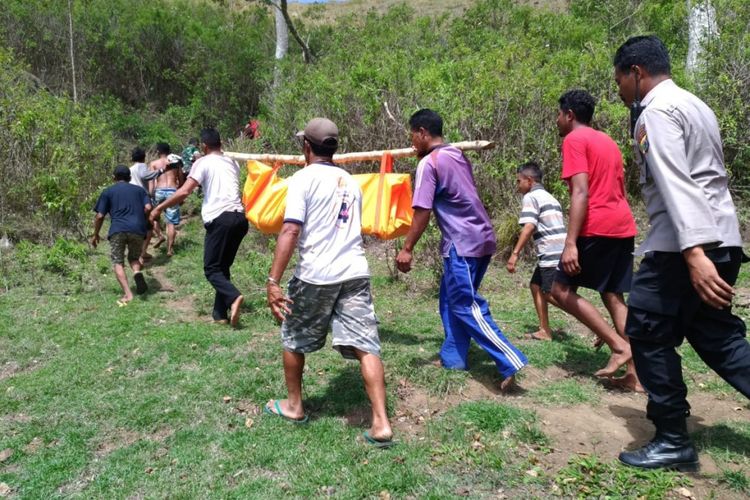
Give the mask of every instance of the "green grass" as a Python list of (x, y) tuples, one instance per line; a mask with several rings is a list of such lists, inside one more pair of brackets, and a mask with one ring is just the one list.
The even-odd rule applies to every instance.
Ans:
[(555, 478), (556, 491), (566, 497), (585, 498), (643, 498), (656, 499), (665, 498), (669, 492), (680, 486), (691, 485), (690, 480), (676, 473), (657, 470), (641, 470), (606, 461), (596, 456), (588, 456), (571, 459), (568, 465), (559, 471)]
[(591, 380), (583, 380), (574, 378), (554, 382), (535, 388), (530, 391), (530, 395), (536, 401), (544, 405), (554, 406), (584, 404), (589, 404), (594, 405), (598, 403), (603, 389), (595, 382)]
[[(246, 294), (241, 330), (232, 330), (208, 321), (213, 292), (201, 273), (202, 227), (192, 218), (178, 236), (177, 255), (168, 262), (157, 252), (157, 267), (146, 271), (152, 291), (122, 309), (114, 305), (119, 292), (109, 266), (107, 243), (83, 257), (61, 244), (53, 255), (59, 272), (44, 267), (51, 250), (29, 244), (0, 255), (4, 288), (0, 302), (0, 384), (0, 452), (9, 448), (11, 456), (0, 463), (0, 478), (19, 498), (78, 497), (203, 497), (234, 498), (291, 496), (378, 497), (385, 491), (393, 497), (435, 498), (473, 496), (545, 497), (554, 487), (567, 496), (615, 496), (616, 489), (637, 481), (637, 493), (658, 497), (677, 484), (687, 484), (683, 476), (658, 472), (643, 474), (620, 468), (611, 457), (574, 461), (559, 471), (544, 464), (555, 439), (541, 431), (533, 407), (539, 404), (562, 411), (569, 405), (598, 405), (606, 393), (589, 374), (606, 362), (606, 353), (594, 353), (590, 340), (565, 314), (552, 310), (553, 327), (563, 331), (557, 341), (548, 343), (524, 340), (522, 334), (535, 326), (535, 315), (526, 287), (528, 268), (511, 277), (499, 266), (492, 267), (483, 286), (499, 325), (528, 356), (536, 370), (562, 370), (566, 377), (533, 384), (530, 377), (519, 377), (526, 391), (507, 399), (496, 395), (498, 372), (481, 349), (471, 348), (469, 372), (446, 371), (434, 365), (443, 336), (430, 271), (421, 267), (414, 275), (392, 279), (382, 258), (387, 253), (376, 244), (369, 251), (388, 387), (388, 409), (396, 427), (398, 446), (385, 452), (364, 445), (360, 434), (368, 426), (369, 408), (357, 364), (345, 361), (331, 348), (307, 357), (304, 400), (312, 421), (302, 427), (262, 415), (261, 405), (284, 394), (278, 327), (265, 307), (264, 281), (271, 259), (272, 242), (256, 233), (246, 237), (233, 270), (234, 280)], [(744, 422), (728, 422), (696, 433), (697, 445), (723, 468), (716, 491), (742, 491), (747, 485), (750, 430)], [(705, 372), (686, 355), (686, 372), (693, 377)], [(168, 280), (171, 290), (156, 290)], [(691, 395), (705, 390), (691, 388)]]
[(744, 473), (740, 471), (726, 470), (722, 470), (719, 481), (727, 485), (729, 489), (737, 492), (750, 494), (750, 478)]

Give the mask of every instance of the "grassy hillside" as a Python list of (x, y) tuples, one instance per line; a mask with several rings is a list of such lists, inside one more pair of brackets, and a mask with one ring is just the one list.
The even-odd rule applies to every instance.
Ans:
[[(499, 325), (532, 362), (520, 375), (520, 392), (501, 396), (496, 369), (484, 352), (472, 347), (469, 372), (451, 372), (433, 365), (443, 337), (432, 276), (421, 257), (411, 276), (393, 280), (386, 264), (394, 255), (392, 246), (374, 241), (367, 250), (386, 370), (388, 409), (398, 443), (392, 450), (377, 450), (363, 443), (362, 433), (369, 425), (368, 403), (356, 363), (344, 361), (331, 347), (309, 356), (305, 371), (304, 400), (311, 422), (300, 427), (261, 413), (266, 401), (284, 396), (279, 329), (265, 307), (264, 281), (271, 260), (268, 240), (253, 232), (244, 241), (232, 270), (235, 281), (247, 298), (239, 331), (210, 322), (212, 291), (202, 274), (202, 226), (196, 216), (184, 222), (172, 260), (158, 250), (146, 273), (150, 291), (125, 307), (117, 307), (118, 287), (111, 272), (106, 242), (96, 251), (59, 243), (54, 250), (24, 243), (11, 252), (0, 250), (0, 324), (7, 325), (0, 334), (0, 495), (15, 498), (278, 498), (282, 497), (393, 498), (694, 498), (742, 499), (750, 493), (750, 404), (707, 368), (687, 345), (681, 348), (692, 413), (688, 427), (701, 451), (702, 473), (691, 475), (629, 469), (617, 464), (615, 457), (622, 448), (641, 445), (654, 431), (645, 418), (646, 396), (616, 392), (590, 375), (607, 361), (608, 353), (593, 351), (591, 335), (567, 315), (551, 310), (557, 340), (546, 343), (523, 338), (537, 324), (526, 284), (531, 270), (528, 266), (509, 276), (498, 261), (490, 269), (482, 287)], [(748, 304), (750, 277), (745, 269), (738, 285), (738, 301)], [(747, 319), (749, 310), (743, 306), (738, 312)]]

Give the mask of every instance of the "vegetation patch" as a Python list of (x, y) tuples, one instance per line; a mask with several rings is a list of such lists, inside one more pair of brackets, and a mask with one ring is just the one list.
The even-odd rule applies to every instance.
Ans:
[(644, 470), (625, 466), (613, 461), (605, 461), (595, 456), (573, 457), (567, 466), (561, 469), (555, 477), (555, 485), (559, 493), (566, 497), (583, 498), (649, 498), (657, 499), (666, 498), (674, 489), (692, 484), (688, 478), (677, 473), (660, 470)]

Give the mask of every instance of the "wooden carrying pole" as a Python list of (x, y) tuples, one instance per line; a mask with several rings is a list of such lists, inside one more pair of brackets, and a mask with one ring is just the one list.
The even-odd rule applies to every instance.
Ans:
[[(334, 155), (333, 160), (337, 163), (345, 163), (371, 161), (380, 161), (383, 155), (388, 153), (394, 158), (416, 156), (416, 151), (412, 148), (405, 148), (401, 149), (350, 153)], [(266, 154), (258, 154), (231, 152), (224, 152), (224, 154), (236, 160), (254, 160), (266, 163), (272, 163), (279, 162), (290, 165), (304, 165), (305, 161), (304, 156), (300, 155)], [(464, 141), (450, 144), (464, 151), (471, 150), (485, 150), (494, 148), (495, 144), (490, 141), (479, 140), (475, 141)]]

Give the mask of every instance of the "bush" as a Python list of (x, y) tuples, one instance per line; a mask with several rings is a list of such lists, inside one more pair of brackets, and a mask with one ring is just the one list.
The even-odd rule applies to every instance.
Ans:
[[(160, 140), (179, 145), (205, 125), (216, 125), (232, 148), (269, 152), (298, 152), (294, 134), (311, 116), (326, 115), (340, 126), (342, 152), (408, 146), (405, 125), (412, 111), (429, 106), (444, 115), (447, 140), (486, 139), (495, 142), (495, 149), (471, 155), (480, 191), (493, 219), (502, 223), (501, 246), (510, 240), (510, 214), (518, 211), (514, 185), (515, 165), (534, 158), (546, 169), (546, 188), (566, 205), (568, 188), (560, 179), (560, 142), (554, 122), (559, 94), (572, 87), (586, 88), (599, 100), (593, 124), (618, 142), (626, 161), (628, 193), (638, 199), (638, 181), (628, 138), (628, 111), (619, 100), (612, 76), (613, 50), (631, 35), (652, 32), (663, 38), (673, 59), (673, 75), (678, 84), (695, 91), (716, 111), (724, 136), (726, 158), (734, 189), (742, 193), (750, 189), (750, 174), (745, 166), (750, 159), (750, 91), (746, 85), (750, 63), (750, 13), (743, 0), (715, 0), (720, 35), (708, 45), (706, 71), (689, 79), (683, 69), (688, 44), (685, 0), (646, 2), (630, 0), (572, 0), (567, 11), (551, 11), (506, 0), (479, 0), (460, 17), (429, 16), (403, 3), (381, 14), (372, 11), (322, 24), (313, 15), (296, 19), (298, 29), (317, 55), (315, 64), (304, 64), (294, 43), (287, 58), (278, 64), (273, 58), (273, 18), (262, 6), (204, 0), (95, 0), (74, 3), (73, 16), (81, 102), (77, 107), (66, 98), (72, 85), (67, 44), (67, 11), (47, 0), (8, 0), (0, 12), (0, 37), (25, 64), (17, 63), (9, 51), (0, 49), (0, 139), (12, 147), (9, 161), (1, 165), (4, 224), (24, 228), (22, 232), (52, 239), (58, 229), (81, 228), (81, 217), (115, 160), (125, 161), (133, 144), (149, 146)], [(231, 140), (254, 112), (260, 114), (262, 139), (253, 141)], [(416, 161), (404, 160), (396, 168), (413, 172)], [(375, 164), (352, 166), (353, 171), (375, 170)], [(29, 224), (19, 214), (38, 213)], [(275, 66), (279, 80), (272, 83)]]
[(0, 141), (4, 146), (4, 154), (0, 166), (0, 199), (0, 231), (6, 232), (15, 240), (26, 238), (50, 241), (58, 235), (72, 234), (83, 235), (85, 213), (92, 207), (97, 190), (104, 179), (110, 177), (115, 155), (115, 142), (106, 116), (96, 106), (85, 104), (76, 105), (67, 99), (54, 96), (45, 90), (37, 87), (24, 66), (16, 62), (8, 51), (0, 49)]
[(79, 243), (62, 238), (58, 238), (46, 253), (45, 269), (64, 275), (70, 275), (78, 266), (86, 261), (87, 257), (86, 247)]

